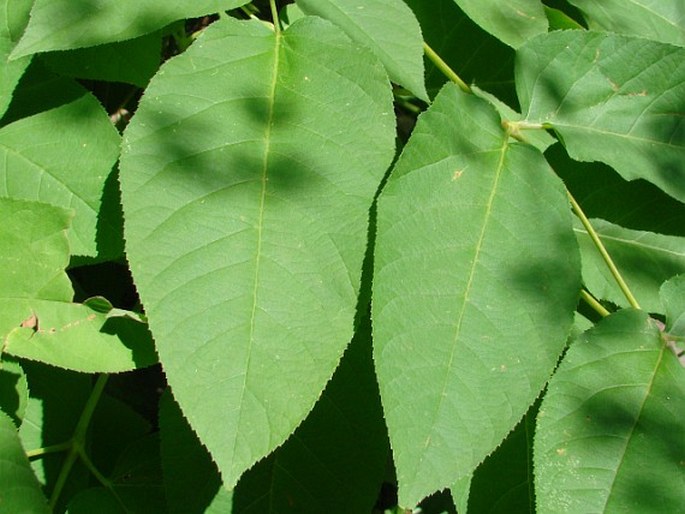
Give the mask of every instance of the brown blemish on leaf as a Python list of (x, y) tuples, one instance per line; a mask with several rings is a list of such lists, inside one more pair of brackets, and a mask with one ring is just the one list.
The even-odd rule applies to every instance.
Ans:
[(452, 176), (452, 181), (458, 180), (462, 175), (466, 168), (462, 168), (464, 169), (455, 170)]
[(23, 321), (20, 325), (23, 328), (29, 328), (33, 330), (34, 332), (38, 331), (38, 319), (35, 313), (32, 313), (32, 315)]

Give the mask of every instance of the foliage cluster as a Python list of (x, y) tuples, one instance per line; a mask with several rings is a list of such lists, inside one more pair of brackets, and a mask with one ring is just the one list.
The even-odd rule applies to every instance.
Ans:
[(685, 4), (680, 0), (509, 0), (299, 0), (292, 2), (229, 0), (0, 0), (0, 340), (0, 510), (4, 512), (200, 513), (542, 512), (683, 512), (685, 508), (685, 371), (679, 357), (685, 335)]

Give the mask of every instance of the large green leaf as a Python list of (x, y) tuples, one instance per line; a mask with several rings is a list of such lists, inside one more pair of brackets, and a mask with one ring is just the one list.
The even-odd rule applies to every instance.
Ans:
[(380, 181), (393, 156), (394, 134), (390, 88), (384, 70), (367, 48), (357, 47), (331, 23), (308, 16), (278, 35), (259, 22), (220, 21), (212, 25), (187, 52), (166, 64), (152, 81), (125, 136), (121, 175), (128, 257), (174, 397), (217, 462), (227, 487), (232, 487), (244, 470), (282, 443), (311, 409), (351, 338), (366, 241), (368, 211)]
[(130, 39), (153, 32), (176, 20), (201, 16), (241, 6), (247, 2), (243, 0), (197, 0), (190, 2), (183, 0), (147, 0), (143, 2), (136, 0), (35, 0), (31, 13), (30, 21), (23, 36), (12, 53), (13, 58), (45, 51), (81, 48)]
[(685, 47), (685, 11), (682, 0), (603, 0), (599, 2), (595, 0), (568, 0), (574, 5), (581, 9), (591, 30), (601, 30), (621, 33), (673, 44)]
[(5, 512), (19, 513), (48, 514), (50, 510), (40, 488), (40, 485), (33, 472), (18, 435), (15, 426), (12, 421), (5, 413), (0, 411), (0, 482), (2, 486), (0, 490), (0, 504)]
[(296, 0), (305, 13), (317, 15), (334, 23), (344, 30), (350, 38), (369, 47), (383, 63), (391, 79), (409, 90), (423, 100), (428, 101), (428, 95), (425, 89), (423, 59), (423, 39), (419, 24), (409, 7), (401, 0), (366, 0), (362, 3), (358, 0)]
[(64, 270), (69, 261), (68, 243), (66, 235), (70, 214), (63, 209), (40, 203), (6, 199), (0, 199), (0, 219), (13, 220), (0, 226), (0, 246), (3, 250), (0, 260), (3, 264), (0, 274), (0, 335), (4, 351), (13, 355), (85, 372), (119, 372), (146, 366), (156, 362), (156, 356), (151, 338), (144, 324), (131, 313), (113, 308), (105, 299), (94, 299), (84, 304), (72, 303), (73, 293), (69, 279)]
[(685, 459), (685, 421), (682, 414), (685, 410), (685, 371), (662, 339), (655, 323), (642, 311), (624, 310), (606, 318), (571, 347), (550, 383), (539, 413), (534, 452), (537, 506), (540, 512), (550, 513), (587, 512), (620, 513), (653, 513), (680, 512), (685, 504), (685, 475), (682, 470)]
[(454, 0), (465, 13), (484, 29), (511, 47), (517, 48), (530, 38), (538, 34), (548, 32), (548, 23), (542, 3), (538, 0), (509, 0), (504, 2), (500, 0)]
[(116, 229), (98, 227), (98, 215), (105, 182), (117, 159), (119, 151), (119, 135), (98, 101), (90, 94), (85, 92), (81, 97), (67, 104), (12, 123), (0, 129), (0, 197), (35, 200), (74, 210), (76, 214), (70, 234), (70, 249), (72, 254), (94, 256), (98, 255), (98, 231)]
[(561, 31), (537, 37), (519, 49), (517, 56), (516, 82), (523, 113), (529, 122), (548, 124), (558, 132), (571, 157), (581, 161), (602, 161), (612, 166), (627, 180), (643, 178), (655, 184), (681, 202), (685, 202), (685, 125), (682, 120), (685, 109), (685, 49), (638, 38), (581, 31)]
[(374, 299), (374, 352), (382, 397), (399, 480), (401, 505), (412, 506), (428, 493), (450, 485), (472, 472), (518, 422), (550, 376), (570, 328), (580, 286), (579, 259), (563, 185), (534, 147), (510, 142), (491, 104), (448, 84), (438, 96), (429, 110), (422, 115), (379, 200)]
[(14, 88), (31, 60), (28, 56), (9, 62), (9, 56), (29, 20), (29, 14), (32, 4), (32, 0), (0, 0), (0, 63), (2, 67), (0, 74), (0, 117), (4, 113), (10, 102)]
[[(627, 229), (602, 220), (592, 219), (591, 223), (642, 308), (652, 312), (658, 312), (662, 309), (659, 295), (659, 288), (664, 281), (680, 273), (685, 273), (685, 238)], [(610, 300), (617, 305), (628, 306), (627, 301), (622, 294), (608, 268), (595, 247), (584, 227), (577, 221), (575, 230), (581, 248), (583, 264), (583, 279), (590, 291), (599, 298)]]

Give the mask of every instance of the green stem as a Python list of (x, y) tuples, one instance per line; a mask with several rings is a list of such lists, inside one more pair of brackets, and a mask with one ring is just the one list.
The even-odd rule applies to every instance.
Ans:
[(583, 288), (580, 292), (581, 298), (602, 317), (606, 317), (610, 315), (610, 312), (585, 289)]
[(636, 309), (640, 309), (640, 306), (611, 258), (605, 247), (583, 211), (578, 203), (568, 190), (567, 194), (575, 213), (578, 217), (598, 250), (611, 273), (630, 305)]
[(64, 486), (77, 458), (82, 455), (87, 432), (92, 416), (106, 384), (108, 379), (108, 374), (99, 375), (78, 421), (71, 440), (67, 443), (69, 450), (58, 476), (50, 500), (50, 507), (54, 509)]
[(471, 89), (450, 67), (425, 41), (423, 45), (424, 52), (430, 61), (450, 80), (460, 87), (465, 93), (472, 93)]
[(38, 458), (51, 453), (56, 453), (68, 450), (71, 448), (72, 444), (71, 440), (61, 443), (57, 444), (39, 448), (32, 450), (26, 452), (27, 457), (30, 459)]
[(270, 7), (275, 31), (276, 35), (279, 36), (281, 32), (281, 28), (280, 21), (276, 4), (276, 0), (269, 0)]

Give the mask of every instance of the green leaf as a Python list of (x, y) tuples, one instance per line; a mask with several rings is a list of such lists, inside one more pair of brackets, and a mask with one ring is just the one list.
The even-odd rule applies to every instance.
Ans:
[(313, 406), (351, 338), (366, 242), (368, 211), (377, 188), (393, 156), (394, 136), (392, 100), (385, 73), (370, 51), (354, 45), (336, 27), (316, 17), (306, 17), (278, 35), (259, 22), (218, 21), (187, 52), (167, 63), (152, 81), (125, 136), (121, 175), (128, 257), (170, 385), (179, 404), (220, 468), (226, 487), (232, 487), (243, 472), (285, 440)]
[(145, 324), (136, 321), (126, 314), (121, 315), (114, 310), (104, 313), (93, 310), (86, 305), (33, 299), (27, 303), (27, 310), (30, 314), (22, 326), (13, 329), (5, 338), (5, 352), (16, 357), (44, 362), (59, 367), (87, 373), (116, 373), (146, 367), (157, 362), (152, 339)]
[(371, 512), (380, 490), (389, 454), (388, 440), (372, 363), (370, 321), (365, 319), (332, 378), (311, 413), (284, 444), (243, 476), (234, 491), (234, 514), (258, 514), (288, 512), (300, 514), (342, 514)]
[(627, 180), (643, 178), (655, 184), (681, 202), (685, 202), (685, 126), (682, 122), (685, 105), (685, 49), (637, 38), (581, 31), (566, 31), (552, 33), (535, 38), (519, 49), (517, 56), (516, 83), (522, 110), (529, 122), (548, 124), (558, 132), (570, 156), (579, 161), (602, 161), (613, 167)]
[(665, 310), (667, 324), (666, 327), (671, 335), (681, 338), (685, 338), (685, 273), (672, 278), (664, 283), (660, 290), (660, 295), (663, 306)]
[(682, 414), (685, 408), (685, 370), (666, 345), (654, 323), (642, 311), (624, 310), (604, 319), (581, 340), (572, 345), (551, 381), (539, 412), (535, 444), (536, 495), (538, 511), (548, 513), (589, 512), (620, 513), (627, 512), (654, 513), (679, 512), (685, 504), (685, 475), (682, 470), (685, 459), (685, 423)]
[(0, 409), (11, 418), (17, 427), (22, 423), (29, 397), (28, 386), (26, 376), (21, 367), (17, 362), (4, 358), (0, 363)]
[(9, 56), (29, 20), (29, 14), (32, 4), (32, 0), (0, 0), (0, 63), (2, 67), (2, 73), (0, 73), (0, 117), (4, 114), (11, 101), (13, 90), (31, 60), (28, 56), (9, 62)]
[[(499, 99), (515, 107), (517, 102), (514, 88), (513, 75), (514, 51), (486, 32), (461, 11), (453, 0), (405, 0), (419, 21), (425, 40), (456, 73), (467, 83), (474, 83), (486, 90), (497, 95)], [(426, 69), (426, 83), (430, 96), (434, 97), (447, 80), (443, 73), (429, 62)]]
[(114, 308), (107, 302), (95, 310), (84, 304), (72, 304), (73, 292), (68, 278), (64, 270), (69, 260), (68, 247), (65, 231), (68, 225), (69, 213), (59, 208), (33, 202), (0, 199), (0, 219), (12, 219), (13, 223), (0, 226), (0, 248), (5, 249), (0, 259), (5, 265), (0, 276), (0, 336), (3, 341), (3, 351), (11, 355), (85, 372), (120, 372), (147, 366), (157, 362), (152, 340), (145, 325), (135, 318), (135, 314)]
[(157, 32), (134, 39), (92, 47), (67, 51), (51, 52), (41, 56), (46, 65), (53, 70), (64, 75), (85, 79), (105, 81), (130, 83), (141, 87), (145, 87), (158, 68), (161, 60), (161, 34)]
[(572, 323), (580, 282), (578, 251), (563, 185), (534, 147), (509, 142), (495, 110), (489, 103), (449, 85), (440, 93), (429, 110), (422, 115), (379, 200), (373, 309), (375, 357), (381, 392), (398, 475), (400, 505), (413, 506), (428, 493), (449, 486), (470, 473), (501, 441), (533, 403), (554, 367)]
[(504, 2), (500, 0), (454, 0), (466, 14), (485, 30), (513, 48), (517, 48), (535, 35), (547, 32), (548, 28), (547, 20), (542, 3), (537, 0), (511, 0)]
[[(662, 283), (675, 275), (685, 272), (685, 238), (627, 229), (602, 220), (592, 219), (591, 223), (642, 308), (652, 312), (661, 311), (661, 303), (658, 292)], [(618, 305), (629, 306), (603, 260), (594, 246), (586, 230), (578, 220), (574, 228), (581, 248), (583, 267), (583, 277), (585, 284), (592, 293), (599, 298), (608, 300)]]
[(29, 461), (22, 446), (15, 427), (12, 421), (4, 412), (0, 412), (0, 482), (2, 486), (0, 493), (0, 503), (4, 512), (41, 514), (50, 512), (47, 502), (41, 491), (39, 483), (31, 468)]
[(153, 32), (177, 20), (201, 16), (235, 8), (247, 3), (245, 0), (198, 0), (191, 2), (183, 0), (149, 0), (142, 2), (135, 0), (35, 0), (27, 29), (11, 55), (13, 59), (26, 55), (47, 51), (75, 49), (130, 39)]
[(639, 36), (649, 39), (681, 46), (685, 46), (685, 11), (681, 0), (603, 0), (599, 2), (592, 0), (568, 0), (581, 10), (588, 23), (588, 27), (592, 30), (615, 32), (633, 36)]
[(161, 459), (167, 502), (170, 514), (201, 514), (205, 513), (228, 514), (232, 512), (232, 493), (222, 487), (221, 477), (216, 466), (207, 450), (200, 442), (168, 389), (161, 396), (159, 410), (160, 442)]
[(98, 256), (98, 216), (104, 184), (117, 159), (119, 151), (119, 135), (98, 101), (90, 94), (86, 93), (78, 99), (70, 103), (10, 124), (0, 129), (0, 197), (35, 200), (74, 210), (76, 214), (70, 234), (70, 246), (72, 255)]
[(367, 46), (372, 50), (384, 65), (391, 80), (407, 89), (423, 101), (429, 101), (424, 82), (423, 51), (423, 39), (419, 24), (409, 7), (401, 0), (366, 0), (362, 3), (357, 0), (297, 0), (297, 3), (305, 13), (319, 16), (332, 22), (344, 30), (351, 39)]
[(548, 21), (550, 30), (567, 30), (582, 29), (585, 28), (574, 19), (563, 11), (555, 8), (551, 8), (545, 5), (544, 8)]

